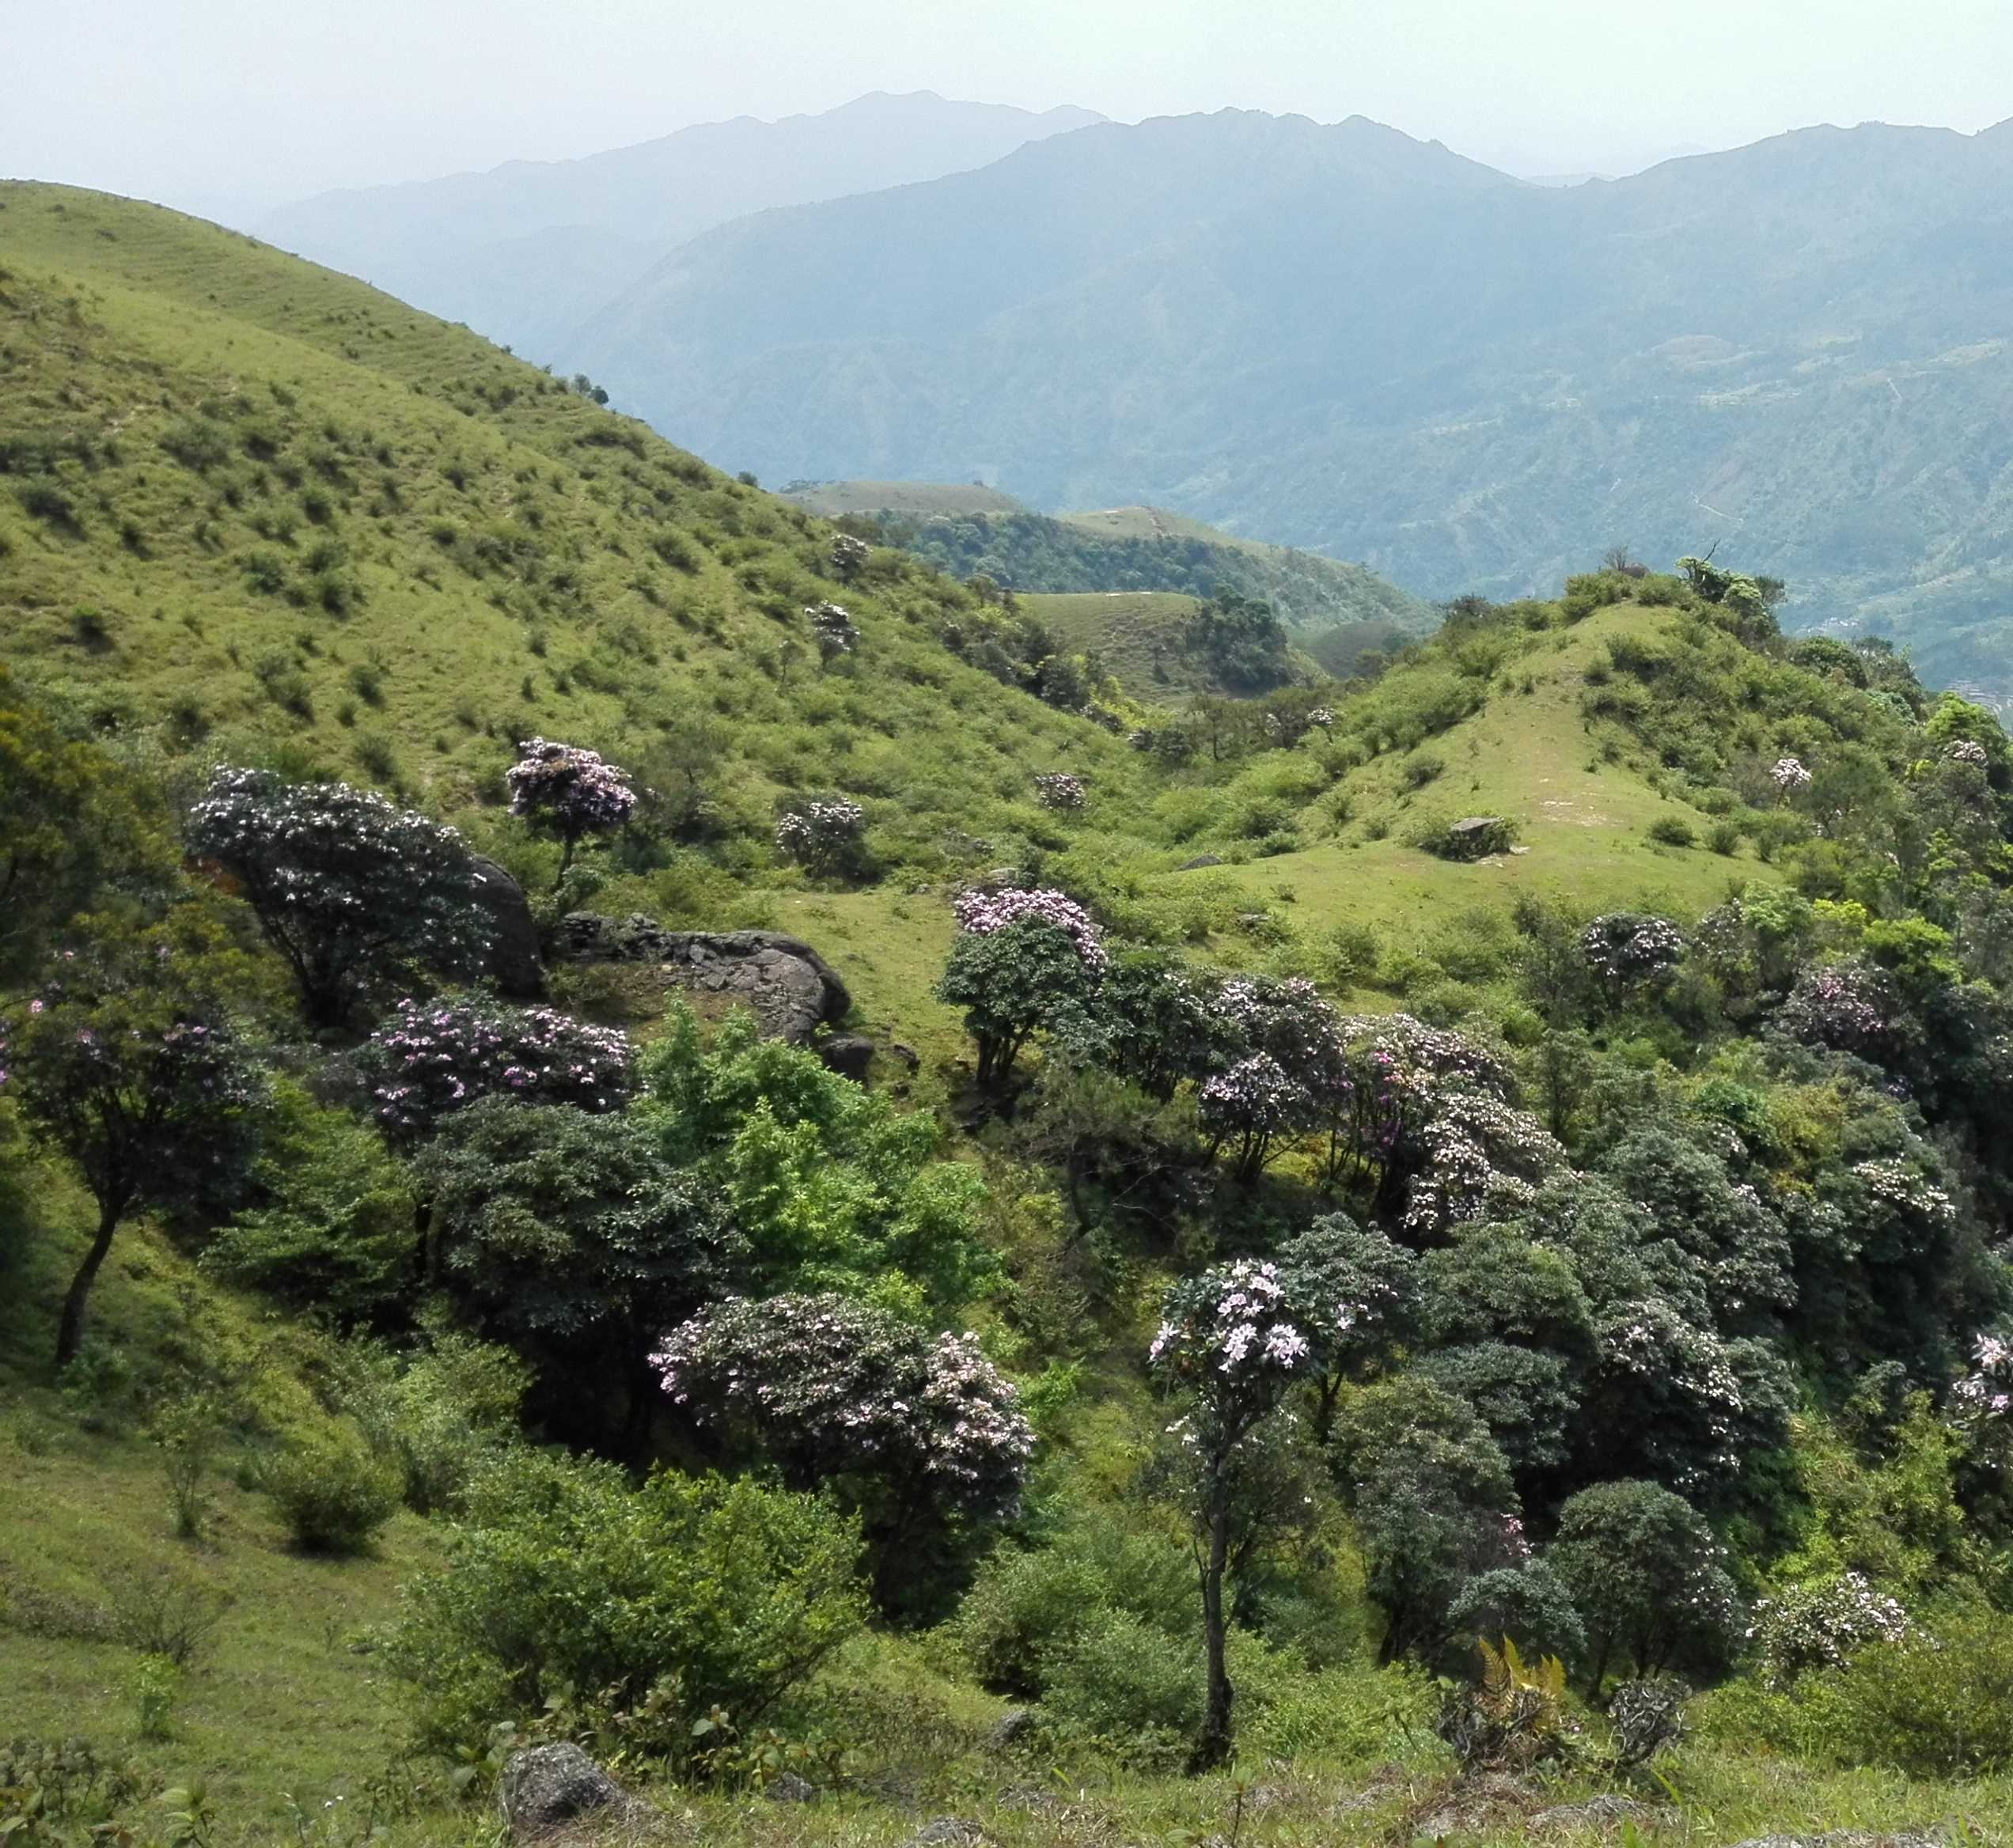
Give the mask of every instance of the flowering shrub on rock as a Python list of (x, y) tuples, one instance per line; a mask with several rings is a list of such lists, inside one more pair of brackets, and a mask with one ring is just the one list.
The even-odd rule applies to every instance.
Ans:
[(1746, 1636), (1761, 1659), (1765, 1677), (1776, 1688), (1787, 1687), (1806, 1670), (1846, 1668), (1858, 1651), (1871, 1642), (1901, 1642), (1914, 1628), (1899, 1602), (1878, 1592), (1861, 1573), (1848, 1570), (1835, 1577), (1787, 1588), (1757, 1602)]
[(578, 843), (590, 834), (612, 831), (628, 821), (639, 800), (625, 771), (590, 750), (538, 737), (519, 742), (520, 760), (506, 773), (510, 812), (557, 839), (562, 845), (560, 876), (563, 880)]
[(186, 842), (193, 858), (214, 864), (235, 883), (257, 917), (262, 933), (291, 971), (310, 1021), (324, 1026), (338, 1024), (377, 985), (393, 979), (474, 972), (488, 949), (494, 926), (479, 897), (484, 880), (457, 831), (347, 784), (289, 785), (271, 771), (218, 767), (188, 818)]
[(821, 877), (843, 872), (857, 857), (863, 839), (866, 816), (862, 805), (843, 798), (809, 801), (785, 813), (777, 822), (773, 837), (778, 854)]
[(804, 613), (823, 660), (828, 662), (854, 650), (859, 639), (859, 632), (849, 612), (842, 606), (828, 600), (806, 608)]
[(593, 1026), (548, 1008), (521, 1009), (475, 997), (432, 1002), (401, 1001), (396, 1020), (373, 1032), (358, 1057), (376, 1081), (373, 1093), (381, 1123), (400, 1137), (424, 1138), (442, 1117), (485, 1096), (507, 1095), (532, 1103), (567, 1104), (594, 1112), (618, 1108), (627, 1100), (631, 1082), (631, 1047), (627, 1036), (618, 1029)]
[(1069, 812), (1082, 809), (1085, 804), (1087, 791), (1082, 777), (1066, 772), (1036, 775), (1034, 781), (1037, 801), (1044, 808)]
[(791, 1488), (835, 1490), (861, 1514), (883, 1608), (912, 1596), (931, 1550), (1016, 1511), (1033, 1446), (1033, 1430), (1019, 1407), (1018, 1390), (986, 1361), (974, 1335), (929, 1335), (889, 1312), (841, 1295), (822, 1294), (716, 1303), (673, 1331), (651, 1358), (672, 1403), (696, 1422), (772, 1462)]

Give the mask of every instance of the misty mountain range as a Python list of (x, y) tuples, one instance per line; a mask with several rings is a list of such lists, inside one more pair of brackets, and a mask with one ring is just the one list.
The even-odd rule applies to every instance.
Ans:
[(1811, 129), (1609, 182), (1536, 186), (1359, 118), (1332, 125), (1236, 111), (1120, 126), (1074, 111), (1037, 117), (926, 99), (874, 97), (825, 117), (695, 130), (613, 156), (310, 202), (260, 231), (603, 383), (623, 405), (718, 463), (771, 478), (986, 480), (1047, 509), (1147, 502), (1246, 534), (1368, 563), (1416, 593), (1522, 594), (1624, 543), (1659, 563), (1697, 550), (1791, 581), (1796, 624), (1875, 627), (1909, 642), (1930, 675), (2013, 689), (2013, 123), (1976, 135), (1881, 127)]

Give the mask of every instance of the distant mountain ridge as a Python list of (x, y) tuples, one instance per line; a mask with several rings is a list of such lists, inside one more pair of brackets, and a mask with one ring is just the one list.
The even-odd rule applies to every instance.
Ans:
[(1909, 643), (1933, 676), (2013, 688), (2013, 124), (1975, 134), (1887, 127), (1818, 128), (1570, 189), (1536, 187), (1361, 119), (1333, 125), (1228, 112), (1091, 128), (1025, 147), (988, 168), (930, 183), (737, 221), (686, 243), (587, 327), (570, 350), (623, 403), (719, 462), (775, 478), (864, 475), (988, 481), (1043, 509), (1141, 501), (1368, 565), (1424, 595), (1527, 593), (1622, 543), (1656, 560), (1708, 547), (1791, 583), (1793, 625), (1875, 626)]
[(832, 111), (764, 122), (747, 116), (693, 127), (643, 143), (568, 161), (521, 161), (423, 182), (328, 192), (271, 214), (253, 227), (263, 240), (346, 272), (492, 338), (552, 358), (552, 343), (648, 271), (665, 251), (699, 232), (748, 213), (925, 180), (991, 162), (1027, 142), (1102, 121), (1096, 112), (1067, 106), (1038, 113), (1004, 105), (957, 101), (921, 91), (901, 96), (876, 92)]

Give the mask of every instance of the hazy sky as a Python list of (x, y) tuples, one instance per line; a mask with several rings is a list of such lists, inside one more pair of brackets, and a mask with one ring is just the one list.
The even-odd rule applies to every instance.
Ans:
[(6, 98), (0, 108), (0, 174), (68, 180), (236, 216), (328, 187), (431, 176), (514, 158), (561, 158), (642, 140), (699, 121), (822, 110), (870, 89), (918, 90), (1037, 108), (1076, 102), (1124, 119), (1236, 105), (1332, 119), (1360, 112), (1522, 173), (1627, 170), (1678, 148), (1731, 146), (1812, 121), (1930, 123), (1971, 131), (2013, 114), (2013, 5), (2007, 0), (0, 0)]

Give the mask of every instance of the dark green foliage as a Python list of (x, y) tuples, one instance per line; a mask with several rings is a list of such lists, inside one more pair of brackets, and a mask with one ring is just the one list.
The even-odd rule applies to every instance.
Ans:
[(1090, 991), (1090, 983), (1076, 947), (1063, 932), (1037, 918), (1022, 918), (989, 933), (960, 932), (936, 991), (940, 1001), (965, 1009), (965, 1024), (976, 1047), (978, 1082), (984, 1088), (997, 1089), (1009, 1081), (1019, 1055), (1037, 1032), (1056, 1023), (1082, 1004)]
[(671, 1166), (646, 1116), (533, 1107), (511, 1097), (493, 1097), (449, 1115), (413, 1164), (414, 1187), (426, 1204), (426, 1268), (428, 1280), (445, 1291), (469, 1326), (524, 1353), (537, 1364), (544, 1383), (539, 1404), (557, 1427), (595, 1435), (613, 1428), (640, 1446), (657, 1395), (647, 1359), (656, 1338), (729, 1282), (736, 1244), (715, 1201)]
[(1547, 1556), (1583, 1618), (1587, 1634), (1586, 1675), (1589, 1692), (1598, 1694), (1610, 1668), (1626, 1664), (1636, 1675), (1653, 1675), (1673, 1668), (1711, 1672), (1723, 1664), (1732, 1648), (1740, 1613), (1733, 1585), (1719, 1562), (1723, 1553), (1703, 1517), (1679, 1496), (1651, 1482), (1621, 1480), (1585, 1490), (1566, 1502), (1560, 1513), (1557, 1536)]

